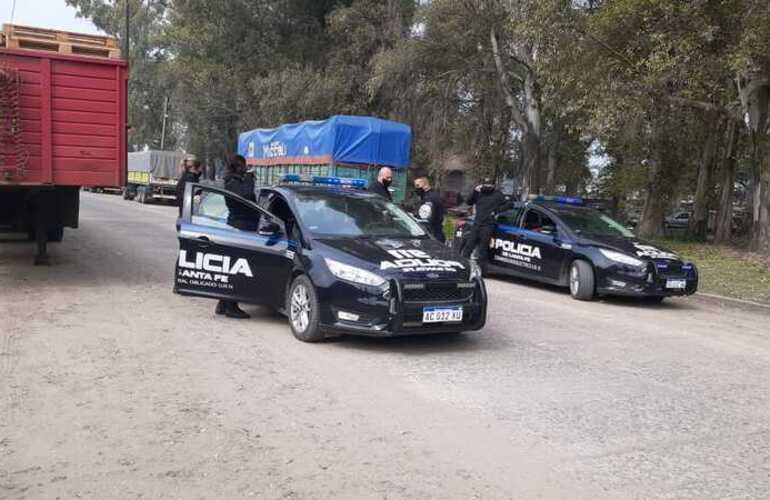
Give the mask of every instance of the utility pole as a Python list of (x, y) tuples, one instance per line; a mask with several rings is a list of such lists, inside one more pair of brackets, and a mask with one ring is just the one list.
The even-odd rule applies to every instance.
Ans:
[(161, 151), (165, 151), (165, 144), (166, 126), (168, 115), (168, 109), (169, 99), (167, 95), (164, 99), (162, 129), (161, 135), (160, 146)]

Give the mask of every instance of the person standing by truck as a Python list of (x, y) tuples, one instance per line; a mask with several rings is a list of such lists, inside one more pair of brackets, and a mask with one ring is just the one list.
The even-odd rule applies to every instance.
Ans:
[[(250, 201), (256, 202), (255, 183), (253, 174), (248, 174), (245, 158), (236, 154), (231, 157), (227, 173), (224, 179), (224, 189)], [(253, 214), (243, 205), (235, 200), (226, 197), (228, 212), (227, 224), (240, 230), (256, 232), (258, 228), (258, 221), (253, 219)], [(215, 313), (232, 318), (241, 319), (247, 319), (251, 316), (241, 309), (236, 301), (220, 300), (216, 307)]]
[(177, 183), (176, 190), (176, 202), (179, 208), (179, 214), (181, 215), (184, 196), (185, 187), (188, 182), (195, 183), (199, 182), (201, 175), (201, 165), (200, 161), (187, 158), (183, 163), (183, 171)]
[(438, 240), (443, 243), (446, 241), (443, 232), (444, 212), (444, 208), (440, 193), (432, 189), (429, 179), (425, 175), (421, 175), (414, 180), (414, 186), (415, 192), (420, 199), (417, 215), (419, 219), (426, 222), (431, 234)]
[(392, 184), (393, 178), (393, 169), (386, 167), (384, 167), (379, 170), (377, 180), (370, 186), (369, 190), (385, 198), (389, 201), (392, 201), (392, 196), (388, 188)]

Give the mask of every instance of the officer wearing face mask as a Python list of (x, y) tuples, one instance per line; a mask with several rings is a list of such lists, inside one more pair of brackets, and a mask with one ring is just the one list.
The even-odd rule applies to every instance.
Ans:
[(497, 189), (491, 178), (485, 178), (481, 184), (476, 186), (468, 200), (468, 204), (474, 207), (475, 215), (470, 237), (467, 245), (463, 247), (462, 253), (465, 258), (470, 257), (474, 249), (478, 247), (478, 261), (483, 273), (486, 273), (486, 268), (489, 261), (489, 245), (494, 231), (496, 213), (508, 202), (502, 192)]
[(379, 170), (377, 180), (369, 187), (369, 191), (377, 194), (385, 198), (389, 201), (392, 201), (392, 196), (388, 188), (392, 184), (393, 176), (393, 170), (387, 167), (384, 167)]
[(414, 181), (415, 192), (420, 199), (417, 215), (419, 219), (427, 223), (430, 233), (441, 242), (445, 242), (445, 238), (443, 233), (444, 211), (444, 206), (439, 192), (433, 190), (427, 177), (425, 176), (419, 176)]

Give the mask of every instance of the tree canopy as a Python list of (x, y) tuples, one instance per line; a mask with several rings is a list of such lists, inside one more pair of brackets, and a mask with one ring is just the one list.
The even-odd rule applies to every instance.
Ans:
[[(160, 145), (163, 101), (170, 100), (170, 122), (164, 144), (189, 150), (211, 164), (233, 150), (238, 131), (342, 113), (375, 115), (407, 122), (414, 129), (414, 164), (431, 171), (439, 185), (448, 159), (461, 157), (471, 175), (513, 179), (521, 193), (558, 192), (606, 197), (626, 205), (641, 204), (640, 234), (659, 237), (665, 216), (681, 199), (693, 202), (692, 237), (704, 238), (710, 214), (716, 212), (718, 241), (731, 239), (736, 207), (747, 210), (749, 237), (754, 247), (770, 253), (770, 22), (770, 2), (760, 0), (456, 0), (66, 0), (105, 32), (123, 38), (125, 1), (131, 2), (131, 145), (136, 149)], [(603, 155), (603, 167), (590, 171), (598, 151)]]

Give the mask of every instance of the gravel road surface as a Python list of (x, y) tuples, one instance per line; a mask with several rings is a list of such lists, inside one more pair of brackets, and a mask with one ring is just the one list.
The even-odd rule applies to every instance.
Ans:
[(81, 229), (65, 231), (65, 242), (52, 246), (52, 267), (31, 267), (33, 248), (26, 242), (0, 243), (0, 498), (181, 498), (351, 499), (452, 498), (767, 498), (770, 493), (770, 315), (731, 309), (689, 298), (652, 305), (623, 300), (577, 303), (563, 290), (512, 280), (489, 280), (490, 308), (488, 325), (483, 332), (461, 335), (382, 339), (344, 337), (319, 344), (303, 344), (293, 339), (284, 319), (258, 307), (246, 307), (254, 318), (243, 322), (214, 316), (214, 302), (172, 295), (172, 268), (176, 257), (175, 208), (126, 202), (117, 196), (83, 193)]

